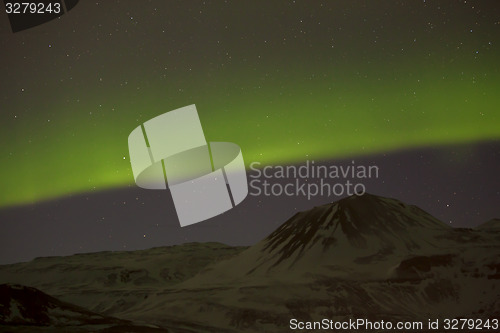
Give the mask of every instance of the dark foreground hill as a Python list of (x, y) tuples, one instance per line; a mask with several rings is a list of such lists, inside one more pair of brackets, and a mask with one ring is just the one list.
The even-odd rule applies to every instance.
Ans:
[(0, 267), (0, 283), (15, 282), (36, 287), (60, 299), (105, 315), (166, 328), (174, 332), (290, 332), (290, 320), (315, 321), (326, 319), (337, 321), (361, 318), (390, 321), (420, 321), (427, 323), (429, 319), (472, 318), (486, 320), (500, 317), (500, 232), (494, 220), (477, 229), (453, 229), (418, 208), (396, 200), (372, 195), (351, 197), (297, 214), (262, 241), (249, 248), (234, 248), (219, 244), (193, 244), (135, 252), (100, 253), (60, 258), (41, 258), (31, 262)]
[(2, 284), (0, 287), (0, 331), (11, 331), (16, 332), (20, 331), (33, 332), (37, 331), (48, 332), (86, 332), (90, 331), (109, 332), (168, 332), (167, 330), (149, 326), (134, 325), (129, 321), (106, 316), (89, 311), (81, 307), (70, 304), (59, 300), (46, 294), (35, 288), (12, 284)]

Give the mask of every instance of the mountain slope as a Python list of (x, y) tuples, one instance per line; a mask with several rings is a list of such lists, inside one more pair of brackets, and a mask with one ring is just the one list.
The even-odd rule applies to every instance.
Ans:
[[(123, 310), (159, 289), (174, 285), (195, 275), (208, 265), (239, 253), (247, 247), (233, 247), (218, 243), (188, 243), (183, 245), (153, 248), (148, 250), (78, 254), (66, 257), (55, 257), (37, 258), (29, 262), (0, 266), (0, 283), (16, 283), (37, 288), (55, 297), (67, 302), (79, 305), (96, 312), (107, 314)], [(113, 297), (108, 296), (113, 293)]]

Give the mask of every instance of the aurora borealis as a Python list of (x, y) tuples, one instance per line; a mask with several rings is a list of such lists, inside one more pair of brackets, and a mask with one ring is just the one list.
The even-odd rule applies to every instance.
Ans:
[(196, 103), (207, 140), (236, 142), (241, 148), (247, 166), (254, 160), (264, 164), (300, 162), (308, 159), (323, 160), (450, 144), (461, 144), (500, 139), (500, 6), (494, 1), (458, 1), (370, 2), (366, 1), (192, 2), (153, 1), (125, 1), (83, 2), (61, 18), (35, 28), (14, 34), (9, 29), (6, 16), (1, 19), (0, 42), (2, 50), (0, 106), (1, 137), (0, 160), (2, 173), (0, 207), (19, 205), (86, 192), (94, 192), (133, 184), (128, 156), (127, 137), (130, 131), (146, 120), (169, 110)]

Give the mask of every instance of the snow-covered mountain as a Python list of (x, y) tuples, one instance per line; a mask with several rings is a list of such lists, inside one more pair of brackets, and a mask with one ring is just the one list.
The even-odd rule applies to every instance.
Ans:
[[(289, 332), (289, 319), (310, 320), (360, 318), (391, 321), (454, 318), (499, 318), (500, 311), (500, 230), (496, 219), (474, 229), (458, 229), (450, 227), (418, 208), (392, 199), (367, 194), (351, 197), (297, 214), (260, 242), (249, 248), (233, 248), (218, 244), (193, 244), (135, 252), (90, 254), (63, 258), (44, 258), (28, 263), (0, 267), (0, 282), (24, 281), (45, 291), (53, 290), (58, 298), (114, 317), (166, 327), (174, 332)], [(39, 278), (28, 278), (33, 272)]]
[(493, 230), (454, 229), (448, 226), (417, 207), (405, 204), (397, 200), (370, 195), (351, 197), (297, 214), (260, 242), (229, 259), (211, 265), (194, 277), (178, 284), (174, 291), (166, 291), (160, 295), (155, 295), (125, 311), (123, 315), (152, 319), (167, 311), (176, 321), (194, 317), (195, 324), (238, 331), (288, 332), (287, 322), (291, 317), (305, 320), (338, 319), (366, 317), (393, 321), (464, 317), (471, 318), (488, 318), (500, 315), (500, 233)]
[[(200, 283), (202, 279), (215, 280), (225, 283), (226, 278), (232, 279), (252, 275), (270, 276), (297, 279), (299, 275), (323, 275), (344, 277), (355, 274), (358, 279), (362, 273), (370, 278), (387, 276), (388, 269), (407, 256), (444, 253), (451, 247), (456, 246), (454, 242), (445, 241), (446, 235), (453, 232), (453, 229), (416, 206), (408, 205), (397, 200), (366, 194), (362, 196), (352, 196), (334, 203), (324, 205), (296, 214), (263, 240), (231, 260), (222, 262), (210, 272), (188, 282)], [(209, 278), (210, 273), (220, 275)]]

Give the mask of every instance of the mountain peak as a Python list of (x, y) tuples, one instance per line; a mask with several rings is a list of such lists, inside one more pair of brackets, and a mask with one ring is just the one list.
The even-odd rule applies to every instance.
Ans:
[(344, 212), (345, 221), (349, 221), (359, 229), (370, 229), (379, 228), (388, 229), (400, 228), (404, 230), (409, 227), (416, 226), (427, 228), (449, 229), (450, 227), (416, 206), (406, 204), (396, 199), (388, 198), (366, 193), (360, 196), (354, 195), (330, 204), (330, 206), (338, 205), (340, 211)]
[(453, 229), (416, 206), (408, 205), (398, 200), (367, 194), (360, 196), (352, 196), (296, 214), (268, 236), (236, 257), (223, 262), (196, 278), (191, 279), (188, 284), (197, 284), (201, 279), (210, 277), (216, 280), (224, 281), (253, 276), (273, 274), (274, 278), (293, 279), (299, 276), (329, 276), (333, 274), (338, 277), (370, 275), (374, 273), (384, 275), (393, 267), (395, 262), (410, 255), (425, 255), (429, 253), (440, 253), (447, 250), (442, 241)]
[(451, 228), (418, 207), (406, 204), (398, 200), (369, 194), (365, 194), (360, 196), (356, 195), (342, 199), (336, 202), (316, 207), (310, 210), (296, 214), (260, 243), (261, 251), (268, 259), (272, 258), (272, 268), (286, 261), (289, 268), (308, 256), (310, 261), (320, 257), (331, 256), (334, 262), (340, 261), (365, 260), (370, 261), (383, 259), (386, 255), (399, 251), (409, 252), (416, 251), (428, 246), (437, 246), (434, 235)]

